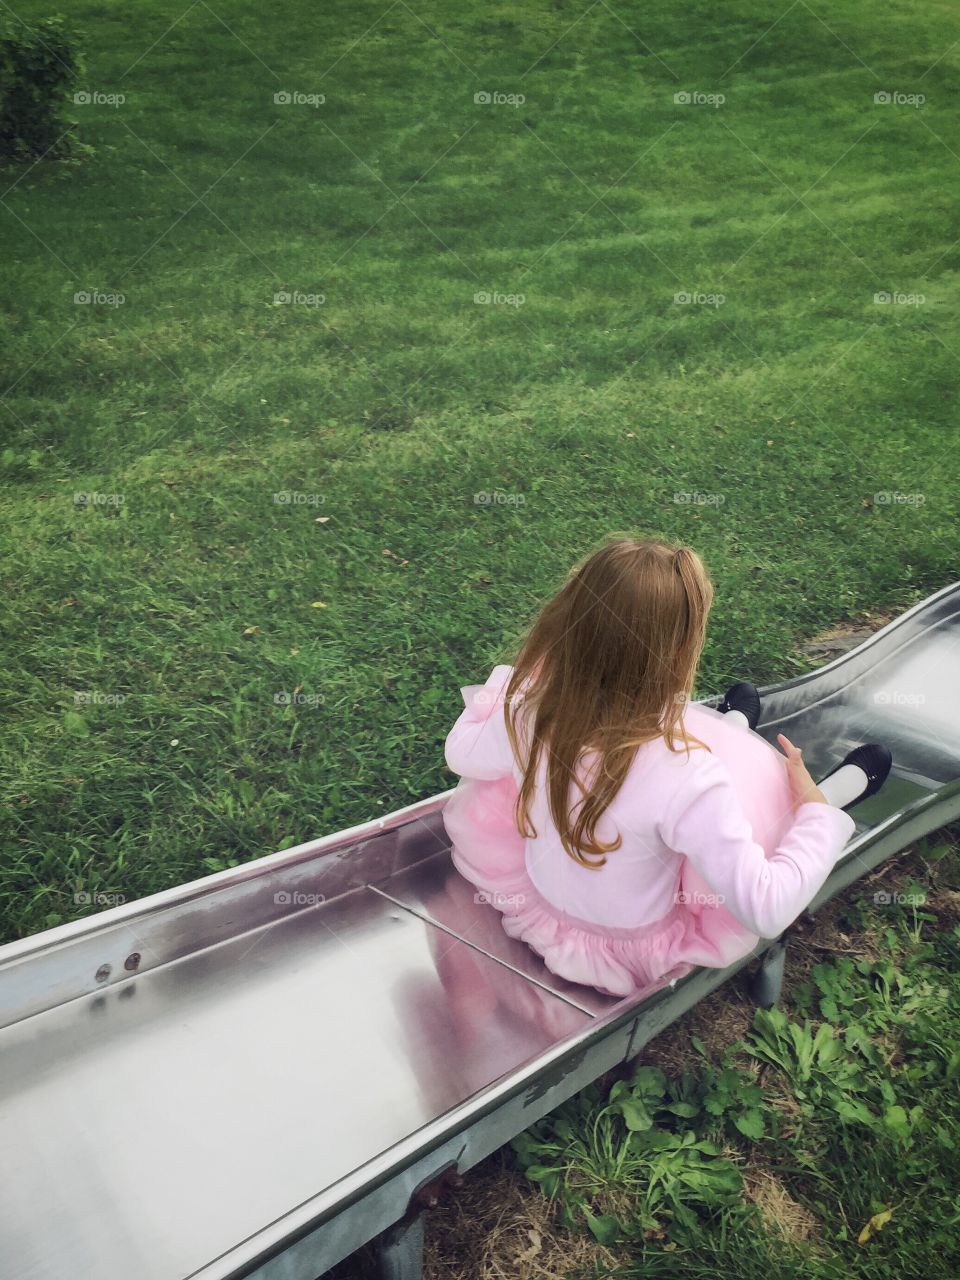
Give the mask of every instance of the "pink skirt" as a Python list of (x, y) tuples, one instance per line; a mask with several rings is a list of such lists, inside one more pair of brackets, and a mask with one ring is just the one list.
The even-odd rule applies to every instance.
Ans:
[(703, 906), (702, 883), (685, 862), (680, 887), (687, 890), (691, 905), (678, 901), (660, 921), (638, 928), (620, 929), (600, 926), (559, 911), (541, 897), (525, 867), (525, 843), (514, 823), (513, 812), (518, 790), (512, 776), (494, 781), (462, 779), (444, 809), (444, 822), (452, 843), (452, 859), (458, 871), (502, 914), (502, 930), (540, 955), (548, 969), (560, 977), (617, 997), (643, 997), (671, 984), (700, 966), (724, 968), (752, 952), (759, 938), (745, 929), (724, 906)]

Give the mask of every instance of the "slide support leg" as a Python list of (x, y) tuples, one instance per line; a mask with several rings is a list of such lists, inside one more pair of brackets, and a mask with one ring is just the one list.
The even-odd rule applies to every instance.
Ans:
[(788, 935), (784, 934), (765, 952), (752, 986), (752, 997), (759, 1007), (769, 1008), (778, 1004), (781, 995), (785, 965)]
[(378, 1242), (379, 1273), (382, 1280), (421, 1280), (422, 1275), (424, 1240), (424, 1216), (422, 1212), (417, 1212), (402, 1219), (380, 1235)]
[(448, 1161), (445, 1165), (420, 1183), (411, 1195), (406, 1215), (378, 1237), (378, 1255), (380, 1280), (421, 1280), (424, 1248), (424, 1210), (436, 1207), (445, 1191), (458, 1191), (463, 1185), (463, 1179), (458, 1170), (456, 1161)]

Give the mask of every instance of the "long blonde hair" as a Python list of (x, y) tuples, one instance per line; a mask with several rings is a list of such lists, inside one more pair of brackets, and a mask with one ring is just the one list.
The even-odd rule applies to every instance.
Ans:
[[(548, 807), (566, 852), (581, 866), (597, 869), (606, 863), (606, 854), (620, 847), (622, 836), (607, 845), (597, 839), (596, 825), (620, 789), (639, 746), (662, 735), (671, 751), (706, 745), (687, 733), (683, 720), (704, 643), (713, 587), (702, 562), (693, 550), (657, 540), (615, 536), (571, 569), (565, 583), (541, 610), (523, 642), (505, 691), (504, 713), (510, 745), (524, 774), (514, 816), (523, 837), (536, 837), (529, 811), (541, 755), (547, 751)], [(583, 801), (574, 819), (568, 806), (570, 785), (582, 753), (593, 750), (599, 753), (591, 779), (581, 786)]]

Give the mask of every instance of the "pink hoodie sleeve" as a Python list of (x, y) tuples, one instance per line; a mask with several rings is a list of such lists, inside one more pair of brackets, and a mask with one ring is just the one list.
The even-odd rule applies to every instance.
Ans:
[(722, 897), (723, 905), (749, 930), (763, 938), (776, 938), (791, 924), (821, 888), (856, 826), (852, 817), (840, 808), (817, 802), (806, 802), (796, 808), (794, 821), (774, 853), (768, 859), (762, 846), (755, 841), (729, 774), (720, 762), (709, 756), (697, 761), (696, 785), (683, 784), (671, 800), (659, 828), (661, 837), (669, 847), (687, 856), (700, 876)]
[(445, 740), (445, 762), (453, 772), (473, 779), (492, 780), (507, 776), (512, 770), (513, 758), (504, 720), (504, 689), (513, 669), (507, 665), (497, 665), (484, 685), (464, 686), (461, 691), (466, 706)]

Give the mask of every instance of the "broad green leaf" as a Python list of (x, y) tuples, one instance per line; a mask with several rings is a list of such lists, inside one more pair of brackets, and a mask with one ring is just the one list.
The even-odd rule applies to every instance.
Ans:
[(628, 1129), (632, 1131), (643, 1131), (653, 1129), (653, 1117), (642, 1101), (632, 1098), (623, 1098), (616, 1104), (616, 1108), (623, 1117)]
[(695, 1116), (699, 1113), (700, 1108), (693, 1103), (680, 1101), (674, 1103), (664, 1104), (662, 1109), (684, 1118), (691, 1118)]
[(621, 1225), (617, 1218), (611, 1215), (594, 1215), (586, 1206), (582, 1206), (582, 1210), (586, 1218), (588, 1226), (595, 1239), (602, 1244), (608, 1245), (616, 1242), (621, 1233)]
[(667, 1083), (665, 1075), (660, 1069), (649, 1066), (641, 1065), (635, 1072), (630, 1083), (633, 1090), (647, 1101), (663, 1097), (666, 1091)]
[(871, 1126), (875, 1124), (876, 1118), (862, 1102), (839, 1097), (833, 1100), (833, 1107), (837, 1115), (842, 1121), (860, 1123)]
[(83, 737), (89, 736), (90, 731), (87, 723), (83, 716), (74, 711), (65, 711), (63, 717), (63, 724), (66, 732)]
[(762, 1113), (758, 1110), (748, 1110), (736, 1118), (735, 1125), (739, 1132), (751, 1140), (760, 1140), (764, 1135), (764, 1122)]
[(543, 1166), (531, 1165), (523, 1171), (529, 1179), (541, 1185), (545, 1194), (549, 1197), (556, 1195), (560, 1184), (560, 1175), (556, 1169)]
[(911, 1127), (907, 1113), (903, 1107), (897, 1104), (887, 1107), (883, 1114), (883, 1123), (888, 1129), (901, 1138), (908, 1137)]

